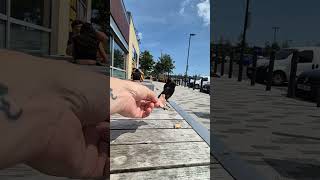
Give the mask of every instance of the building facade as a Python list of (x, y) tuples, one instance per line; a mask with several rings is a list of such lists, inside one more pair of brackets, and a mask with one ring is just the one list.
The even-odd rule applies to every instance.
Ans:
[(67, 42), (69, 38), (69, 33), (71, 30), (71, 21), (75, 19), (80, 19), (86, 21), (90, 21), (91, 17), (91, 0), (11, 0), (0, 0), (0, 48), (8, 48), (33, 54), (50, 55), (65, 55), (65, 51), (67, 46)]
[(110, 41), (110, 51), (111, 55), (110, 66), (110, 76), (125, 79), (128, 77), (128, 65), (129, 43), (129, 19), (127, 14), (126, 9), (122, 0), (110, 0), (110, 27), (111, 31), (110, 36), (111, 34)]
[[(77, 19), (88, 22), (95, 21), (95, 17), (105, 17), (106, 21), (96, 20), (103, 23), (105, 27), (105, 31), (108, 37), (108, 41), (105, 46), (110, 65), (110, 76), (126, 79), (130, 78), (133, 67), (137, 67), (140, 51), (132, 17), (126, 10), (123, 0), (22, 0), (0, 0), (0, 48), (6, 48), (25, 52), (37, 55), (52, 55), (65, 56), (68, 41), (72, 31), (71, 22)], [(96, 15), (102, 10), (97, 10), (96, 6), (100, 6), (105, 3), (106, 14), (102, 14)], [(102, 26), (94, 24), (96, 28)]]
[(136, 31), (134, 24), (133, 17), (132, 19), (132, 15), (129, 11), (128, 14), (128, 15), (130, 22), (129, 40), (129, 47), (128, 64), (128, 74), (127, 78), (130, 79), (131, 77), (132, 69), (134, 68), (138, 68), (139, 63), (140, 53), (139, 41), (137, 36)]

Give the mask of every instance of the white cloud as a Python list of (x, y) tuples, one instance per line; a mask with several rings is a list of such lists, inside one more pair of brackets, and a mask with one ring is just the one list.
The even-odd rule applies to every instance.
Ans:
[(144, 35), (140, 32), (139, 31), (137, 35), (140, 40), (142, 40), (143, 36)]
[(201, 0), (201, 2), (197, 4), (198, 14), (198, 16), (202, 18), (204, 22), (204, 25), (207, 26), (210, 24), (210, 5), (209, 0)]
[(181, 3), (179, 13), (180, 15), (184, 15), (185, 10), (186, 6), (190, 4), (192, 0), (185, 0)]
[(143, 24), (148, 23), (164, 24), (168, 23), (167, 22), (167, 19), (163, 17), (147, 16), (138, 16), (135, 18), (140, 20), (138, 21)]

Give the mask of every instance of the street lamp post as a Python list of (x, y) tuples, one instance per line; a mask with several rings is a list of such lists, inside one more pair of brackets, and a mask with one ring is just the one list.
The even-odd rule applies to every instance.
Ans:
[(241, 47), (240, 58), (239, 66), (238, 79), (239, 82), (242, 81), (243, 67), (243, 63), (244, 53), (246, 42), (246, 35), (248, 23), (249, 13), (249, 8), (250, 0), (246, 0), (246, 8), (245, 19), (243, 32), (242, 37)]
[(189, 57), (190, 47), (191, 37), (197, 35), (192, 33), (190, 34), (189, 35), (189, 42), (188, 49), (187, 62), (186, 66), (185, 81), (185, 85), (186, 87), (188, 72), (188, 65)]
[(272, 27), (272, 28), (274, 31), (274, 39), (273, 40), (275, 44), (277, 42), (276, 35), (278, 31), (280, 28), (281, 27)]

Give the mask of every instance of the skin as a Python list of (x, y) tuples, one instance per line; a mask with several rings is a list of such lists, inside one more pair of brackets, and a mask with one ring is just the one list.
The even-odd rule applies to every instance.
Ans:
[(12, 166), (19, 163), (24, 163), (46, 174), (58, 176), (77, 178), (90, 178), (108, 176), (109, 164), (109, 128), (110, 114), (118, 113), (124, 116), (142, 118), (150, 115), (153, 108), (160, 106), (155, 94), (144, 86), (131, 82), (108, 77), (88, 70), (78, 65), (60, 61), (49, 60), (7, 50), (0, 50), (0, 159), (0, 169)]
[[(105, 33), (98, 31), (96, 31), (96, 37), (100, 42), (98, 48), (97, 57), (102, 60), (100, 61), (103, 63), (107, 63), (107, 55), (104, 49), (103, 44), (106, 44), (108, 38)], [(83, 25), (78, 25), (74, 27), (72, 31), (74, 35), (79, 35), (81, 30), (81, 26)], [(67, 46), (66, 53), (67, 55), (72, 56), (73, 46), (72, 44), (71, 44)], [(94, 64), (97, 62), (94, 60), (81, 60), (82, 62), (80, 63), (85, 64)]]

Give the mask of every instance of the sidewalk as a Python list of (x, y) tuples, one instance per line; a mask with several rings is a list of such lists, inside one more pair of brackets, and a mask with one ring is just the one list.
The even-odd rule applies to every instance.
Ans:
[(214, 119), (212, 132), (229, 148), (259, 172), (270, 179), (293, 179), (298, 180), (320, 179), (320, 149), (320, 109), (313, 103), (287, 98), (285, 92), (274, 88), (269, 92), (265, 92), (265, 86), (258, 84), (252, 87), (248, 81), (239, 82), (235, 79), (224, 78), (215, 78), (213, 82), (214, 93), (211, 97), (212, 106), (211, 113)]
[[(184, 119), (175, 111), (171, 106), (169, 110), (155, 109), (151, 115), (145, 119), (131, 119), (122, 117), (118, 115), (111, 117), (111, 157), (110, 161), (111, 165), (111, 180), (126, 179), (196, 179), (203, 180), (210, 179), (210, 156), (209, 147)], [(181, 129), (175, 129), (174, 125), (178, 123), (181, 125)]]
[[(210, 95), (208, 94), (199, 92), (199, 89), (194, 89), (181, 86), (176, 86), (174, 95), (169, 99), (173, 101), (178, 105), (185, 111), (188, 113), (195, 119), (208, 129), (210, 129)], [(152, 82), (155, 86), (155, 91), (157, 95), (161, 93), (163, 89), (164, 83), (152, 81), (154, 82)]]

